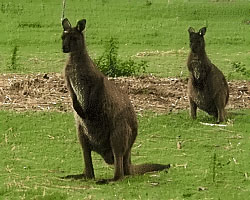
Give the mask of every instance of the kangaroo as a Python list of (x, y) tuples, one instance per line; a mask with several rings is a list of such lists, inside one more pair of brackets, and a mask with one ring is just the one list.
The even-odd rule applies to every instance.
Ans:
[(229, 97), (229, 91), (227, 82), (222, 72), (213, 64), (212, 64), (207, 55), (205, 49), (205, 45), (204, 36), (206, 32), (206, 27), (201, 28), (197, 33), (191, 26), (188, 30), (189, 34), (190, 42), (190, 46), (191, 50), (188, 58), (187, 65), (189, 71), (188, 90), (189, 99), (191, 110), (190, 114), (193, 119), (195, 119), (197, 114), (197, 107), (211, 115), (212, 115), (217, 119), (217, 123), (223, 122), (225, 119), (225, 107), (228, 101)]
[(78, 21), (76, 27), (72, 27), (68, 19), (62, 21), (63, 30), (62, 39), (62, 49), (64, 53), (69, 53), (69, 59), (66, 65), (64, 72), (65, 81), (72, 100), (79, 141), (82, 148), (83, 156), (85, 167), (83, 174), (77, 175), (69, 175), (68, 178), (80, 178), (93, 179), (95, 178), (91, 155), (91, 152), (94, 151), (101, 155), (107, 164), (114, 164), (114, 177), (110, 179), (104, 180), (104, 183), (111, 181), (115, 181), (123, 179), (125, 175), (143, 174), (147, 172), (164, 170), (170, 167), (170, 165), (153, 164), (131, 165), (131, 149), (137, 135), (138, 127), (136, 115), (132, 105), (127, 94), (122, 93), (122, 91), (106, 78), (97, 68), (87, 53), (83, 31), (86, 25), (86, 19)]

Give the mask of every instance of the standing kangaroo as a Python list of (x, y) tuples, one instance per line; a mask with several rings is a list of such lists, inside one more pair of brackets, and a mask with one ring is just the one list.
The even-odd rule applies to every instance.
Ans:
[(86, 22), (85, 18), (77, 23), (76, 27), (72, 27), (68, 19), (63, 19), (62, 24), (64, 30), (62, 35), (63, 53), (69, 53), (69, 59), (65, 69), (65, 78), (66, 84), (71, 96), (75, 113), (75, 118), (79, 140), (82, 148), (85, 166), (84, 174), (67, 177), (80, 177), (90, 179), (95, 178), (91, 155), (91, 151), (95, 151), (102, 156), (106, 163), (110, 164), (114, 164), (114, 177), (104, 182), (121, 180), (125, 175), (142, 174), (153, 171), (158, 171), (169, 168), (171, 165), (150, 164), (146, 164), (134, 166), (131, 163), (131, 149), (137, 135), (138, 128), (136, 115), (128, 96), (123, 93), (99, 71), (87, 53), (83, 31), (85, 28)]
[(206, 32), (206, 27), (201, 28), (196, 34), (195, 30), (191, 27), (188, 29), (190, 40), (190, 45), (191, 51), (188, 58), (187, 64), (190, 76), (188, 82), (188, 92), (191, 110), (191, 117), (196, 118), (197, 107), (211, 115), (212, 115), (217, 119), (217, 123), (225, 121), (225, 107), (228, 101), (229, 95), (229, 91), (227, 82), (222, 72), (213, 64), (211, 62), (207, 56), (205, 50), (205, 45), (204, 36)]

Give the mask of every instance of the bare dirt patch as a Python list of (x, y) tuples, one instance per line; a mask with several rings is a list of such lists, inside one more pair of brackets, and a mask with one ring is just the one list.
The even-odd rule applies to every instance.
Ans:
[[(38, 74), (20, 75), (14, 74), (0, 75), (0, 109), (21, 111), (32, 110), (40, 110), (63, 111), (67, 112), (72, 110), (70, 98), (62, 76), (62, 74)], [(152, 110), (156, 112), (168, 112), (190, 108), (189, 107), (186, 87), (187, 83), (187, 79), (167, 78), (161, 78), (148, 76), (146, 77), (129, 77), (115, 78), (109, 79), (112, 81), (126, 92), (127, 92), (137, 112), (148, 110)], [(230, 92), (230, 99), (226, 109), (231, 109), (250, 108), (250, 81), (234, 81), (229, 82)]]

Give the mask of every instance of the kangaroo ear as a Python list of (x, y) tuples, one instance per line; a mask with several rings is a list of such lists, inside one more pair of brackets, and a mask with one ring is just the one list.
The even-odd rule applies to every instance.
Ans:
[(206, 27), (204, 27), (199, 30), (199, 35), (204, 36), (206, 32)]
[(83, 19), (79, 21), (78, 22), (76, 27), (79, 32), (82, 32), (85, 28), (86, 23), (86, 19)]
[(64, 29), (65, 30), (69, 30), (71, 27), (71, 25), (68, 19), (66, 18), (62, 20), (62, 25)]
[(189, 28), (188, 30), (189, 34), (190, 34), (195, 32), (194, 28), (190, 27)]

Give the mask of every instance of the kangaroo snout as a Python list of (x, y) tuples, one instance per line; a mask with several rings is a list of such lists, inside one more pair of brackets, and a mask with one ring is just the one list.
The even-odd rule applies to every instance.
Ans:
[(70, 48), (68, 47), (63, 46), (62, 50), (64, 54), (65, 53), (69, 53), (70, 52)]

